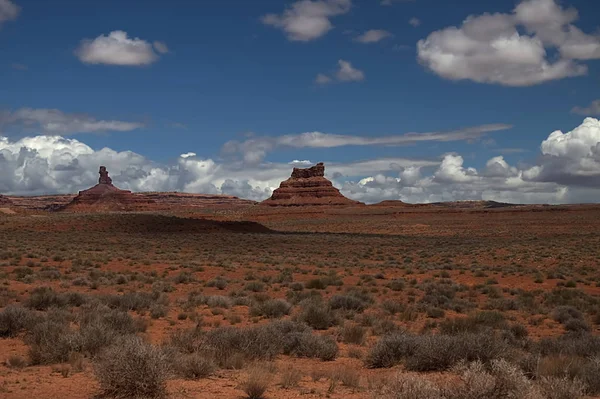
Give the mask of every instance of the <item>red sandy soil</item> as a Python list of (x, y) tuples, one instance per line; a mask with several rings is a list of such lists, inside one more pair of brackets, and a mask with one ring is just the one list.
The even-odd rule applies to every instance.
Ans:
[[(414, 206), (384, 203), (377, 206), (280, 208), (262, 207), (234, 197), (192, 195), (175, 193), (146, 193), (158, 204), (151, 212), (94, 214), (44, 213), (32, 210), (70, 201), (69, 196), (27, 198), (11, 196), (16, 208), (28, 212), (9, 215), (0, 213), (0, 236), (12, 239), (5, 243), (5, 250), (24, 251), (19, 263), (0, 265), (0, 282), (14, 297), (10, 302), (23, 302), (34, 288), (41, 285), (49, 286), (60, 292), (79, 292), (91, 295), (135, 291), (150, 291), (150, 286), (131, 281), (121, 284), (102, 284), (97, 289), (63, 283), (77, 277), (87, 277), (87, 270), (75, 270), (68, 251), (77, 251), (76, 258), (97, 261), (97, 270), (116, 275), (137, 272), (139, 276), (154, 272), (176, 289), (167, 294), (171, 305), (167, 316), (150, 322), (150, 326), (143, 336), (153, 343), (162, 343), (176, 328), (190, 328), (195, 324), (190, 320), (178, 320), (179, 305), (192, 291), (201, 290), (204, 295), (223, 295), (243, 289), (249, 275), (273, 280), (286, 268), (292, 268), (294, 281), (303, 283), (334, 272), (344, 281), (341, 288), (330, 286), (321, 292), (326, 299), (350, 287), (369, 287), (378, 303), (390, 299), (405, 303), (422, 298), (423, 293), (409, 286), (401, 292), (390, 291), (385, 286), (394, 279), (415, 280), (415, 286), (439, 277), (445, 271), (449, 280), (468, 287), (465, 297), (470, 296), (483, 307), (489, 298), (476, 289), (493, 280), (498, 291), (517, 289), (549, 293), (567, 280), (577, 281), (577, 289), (592, 297), (600, 297), (600, 237), (597, 233), (600, 205), (497, 207), (490, 203)], [(380, 337), (369, 335), (364, 346), (340, 344), (340, 354), (334, 362), (280, 357), (275, 362), (274, 369), (282, 370), (291, 365), (305, 374), (297, 388), (282, 389), (276, 372), (265, 398), (371, 398), (374, 394), (368, 390), (369, 381), (403, 372), (402, 366), (379, 370), (367, 370), (360, 360), (349, 357), (349, 349), (366, 352)], [(0, 397), (8, 399), (50, 398), (89, 398), (100, 393), (91, 363), (86, 358), (83, 371), (61, 375), (59, 366), (30, 366), (19, 371), (0, 364)], [(239, 387), (246, 371), (219, 370), (214, 376), (196, 381), (168, 380), (168, 391), (172, 398), (243, 398)], [(532, 339), (558, 336), (564, 332), (563, 326), (546, 316), (540, 324), (530, 324), (531, 316), (524, 310), (505, 311), (507, 319), (525, 325)], [(208, 307), (197, 309), (207, 328), (230, 325), (229, 316), (240, 316), (238, 327), (267, 321), (252, 319), (246, 306), (234, 306), (223, 314), (213, 314)], [(358, 370), (362, 388), (353, 389), (339, 385), (329, 393), (330, 380), (324, 377), (315, 381), (310, 376), (316, 369), (327, 375), (342, 367)], [(67, 280), (16, 280), (13, 271), (18, 267), (30, 267), (37, 274), (45, 267), (58, 269)], [(12, 355), (28, 356), (23, 337), (0, 339), (0, 363)], [(419, 332), (432, 320), (422, 313), (413, 321), (393, 320), (409, 331)], [(287, 289), (278, 283), (268, 283), (267, 294), (274, 298), (285, 298)], [(225, 291), (204, 284), (219, 275), (230, 281)], [(172, 282), (183, 271), (189, 271), (196, 281), (182, 284)], [(563, 278), (544, 278), (536, 283), (536, 276), (557, 270), (568, 275)], [(433, 380), (453, 378), (435, 373), (425, 375)], [(183, 267), (187, 262), (200, 266), (195, 269)], [(448, 310), (445, 317), (456, 317), (458, 313)], [(54, 254), (63, 254), (63, 259), (53, 260)], [(593, 334), (600, 334), (600, 328), (595, 324)], [(336, 334), (333, 328), (320, 334)], [(375, 306), (366, 313), (378, 311)], [(383, 273), (384, 279), (373, 277)], [(104, 252), (109, 259), (101, 259)]]

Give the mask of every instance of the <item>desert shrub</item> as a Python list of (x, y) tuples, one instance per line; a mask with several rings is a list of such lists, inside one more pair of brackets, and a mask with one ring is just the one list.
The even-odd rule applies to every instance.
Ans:
[(559, 378), (555, 377), (543, 377), (539, 382), (539, 386), (544, 398), (551, 399), (580, 399), (584, 397), (586, 392), (586, 385), (578, 379), (573, 380), (566, 377)]
[(27, 360), (24, 358), (20, 356), (16, 355), (12, 355), (11, 357), (10, 355), (6, 361), (6, 365), (10, 368), (19, 369), (21, 369), (27, 366)]
[(160, 304), (155, 304), (150, 307), (150, 315), (152, 319), (158, 319), (166, 316), (168, 312), (168, 309), (164, 306)]
[(449, 389), (448, 395), (450, 399), (474, 398), (499, 399), (508, 398), (523, 399), (536, 397), (536, 391), (532, 381), (528, 379), (520, 369), (516, 366), (503, 360), (495, 360), (490, 363), (488, 367), (479, 361), (468, 364), (462, 364), (457, 366), (455, 370), (461, 377), (463, 384), (455, 386)]
[(265, 291), (265, 284), (259, 281), (251, 281), (244, 286), (244, 289), (247, 291), (257, 292), (261, 292)]
[(586, 333), (590, 331), (591, 331), (591, 327), (585, 320), (579, 319), (570, 319), (564, 323), (564, 327), (567, 332), (574, 333)]
[(228, 297), (217, 295), (213, 295), (215, 296), (210, 296), (206, 299), (206, 303), (209, 307), (214, 308), (222, 308), (227, 309), (231, 307), (231, 301)]
[(126, 293), (122, 295), (105, 295), (100, 297), (100, 300), (108, 306), (115, 309), (119, 309), (125, 311), (138, 311), (147, 310), (154, 304), (155, 304), (160, 297), (160, 293), (155, 291), (151, 294), (143, 292)]
[(305, 287), (308, 289), (323, 290), (327, 288), (328, 284), (326, 280), (324, 279), (312, 279), (305, 283)]
[(337, 356), (339, 349), (335, 341), (332, 337), (313, 334), (309, 331), (302, 332), (293, 332), (285, 336), (285, 340), (283, 348), (283, 354), (297, 356), (297, 357), (318, 358), (324, 361), (329, 361), (334, 360)]
[(67, 302), (63, 296), (56, 292), (50, 287), (38, 287), (33, 289), (29, 297), (26, 302), (26, 306), (32, 309), (39, 310), (46, 310), (51, 307), (62, 307), (66, 306)]
[(366, 329), (360, 325), (353, 323), (347, 322), (338, 329), (338, 334), (342, 341), (343, 342), (349, 344), (355, 344), (360, 345), (364, 344), (366, 337)]
[(371, 349), (366, 358), (366, 365), (371, 368), (385, 368), (394, 366), (407, 356), (413, 353), (417, 344), (417, 339), (414, 335), (400, 332), (382, 337)]
[(400, 328), (394, 321), (390, 319), (385, 318), (383, 319), (377, 319), (373, 324), (371, 331), (372, 335), (379, 336), (391, 334), (400, 330)]
[(500, 357), (507, 349), (506, 343), (493, 335), (487, 334), (432, 335), (417, 336), (408, 334), (396, 333), (382, 338), (371, 350), (366, 361), (367, 366), (374, 368), (391, 367), (403, 361), (407, 369), (413, 371), (439, 371), (446, 370), (461, 361), (481, 361), (485, 363)]
[(0, 337), (15, 337), (23, 330), (27, 328), (31, 328), (38, 318), (29, 310), (15, 305), (9, 305), (0, 312)]
[(292, 307), (287, 301), (280, 299), (272, 299), (259, 303), (254, 303), (250, 309), (250, 314), (253, 316), (264, 316), (268, 318), (280, 318), (284, 316), (289, 314)]
[(288, 389), (297, 387), (303, 376), (301, 371), (292, 366), (288, 366), (281, 371), (280, 378), (280, 384), (284, 389)]
[(390, 300), (386, 300), (381, 304), (381, 308), (388, 313), (392, 315), (402, 312), (406, 309), (406, 306), (402, 303), (398, 301)]
[(61, 295), (66, 304), (70, 306), (79, 307), (89, 302), (89, 297), (83, 294), (75, 292), (67, 292), (69, 293), (61, 294)]
[(402, 279), (397, 279), (390, 281), (387, 286), (387, 287), (393, 291), (401, 291), (404, 289), (405, 285), (405, 281)]
[(291, 283), (289, 286), (290, 289), (297, 292), (305, 290), (304, 289), (304, 284), (300, 282), (293, 282), (295, 283)]
[(126, 398), (161, 398), (166, 396), (166, 386), (165, 382), (170, 373), (166, 354), (160, 349), (149, 344), (134, 336), (127, 336), (109, 348), (94, 361), (94, 372), (101, 387), (107, 396)]
[(50, 320), (46, 320), (35, 325), (27, 334), (24, 341), (29, 345), (29, 354), (30, 360), (32, 365), (43, 364), (48, 364), (66, 362), (69, 358), (71, 352), (80, 350), (80, 343), (79, 336), (70, 330), (67, 324)]
[(445, 320), (439, 323), (439, 328), (441, 333), (444, 334), (478, 333), (487, 328), (506, 328), (505, 316), (501, 313), (496, 311), (481, 311), (465, 317), (459, 317)]
[(215, 287), (219, 289), (219, 290), (223, 290), (227, 287), (228, 283), (227, 280), (221, 277), (215, 277), (217, 278), (211, 280), (207, 282), (206, 286), (209, 287)]
[(558, 355), (554, 355), (541, 358), (534, 358), (534, 363), (525, 367), (530, 374), (537, 378), (549, 377), (556, 378), (560, 378), (567, 377), (572, 380), (576, 380), (586, 385), (588, 394), (595, 395), (600, 393), (600, 380), (597, 375), (600, 375), (600, 357), (596, 356), (592, 357), (585, 357)]
[(217, 366), (211, 357), (200, 353), (192, 353), (190, 354), (184, 354), (175, 358), (174, 363), (174, 368), (178, 375), (184, 378), (194, 380), (208, 377), (216, 371)]
[(120, 334), (132, 334), (145, 331), (146, 326), (142, 319), (135, 319), (127, 312), (116, 309), (112, 309), (100, 304), (92, 304), (90, 305), (85, 305), (79, 314), (78, 321), (82, 328), (94, 324), (100, 324), (103, 328), (115, 331)]
[(168, 346), (176, 348), (180, 352), (189, 354), (197, 352), (201, 349), (204, 343), (204, 334), (202, 330), (198, 328), (193, 328), (189, 329), (177, 329), (171, 333), (167, 342)]
[(426, 312), (427, 316), (430, 318), (443, 318), (445, 315), (445, 311), (442, 309), (434, 307), (429, 307)]
[(569, 334), (556, 338), (546, 338), (539, 341), (532, 350), (535, 352), (545, 356), (549, 355), (558, 354), (568, 356), (577, 356), (581, 357), (600, 356), (600, 337), (587, 334)]
[(572, 306), (560, 306), (555, 308), (552, 314), (553, 319), (559, 323), (564, 324), (568, 321), (572, 319), (576, 319), (583, 320), (583, 314), (578, 310)]
[(305, 323), (311, 327), (318, 330), (325, 330), (338, 323), (338, 319), (330, 307), (320, 301), (309, 300), (302, 303), (302, 311), (297, 315), (297, 320)]
[(195, 279), (193, 275), (189, 272), (183, 271), (173, 278), (174, 283), (179, 284), (187, 284), (195, 281)]
[(261, 368), (252, 368), (248, 373), (246, 380), (241, 384), (241, 388), (246, 394), (248, 399), (261, 399), (268, 388), (270, 384), (272, 376), (265, 370)]
[(350, 310), (358, 312), (362, 312), (369, 306), (370, 302), (361, 297), (357, 295), (351, 294), (344, 295), (335, 295), (329, 299), (329, 304), (332, 309), (337, 309)]
[(526, 327), (524, 325), (520, 324), (513, 324), (509, 329), (514, 338), (519, 339), (525, 339), (528, 335), (528, 331)]
[(338, 366), (332, 373), (330, 378), (334, 381), (340, 381), (345, 386), (354, 389), (360, 388), (360, 382), (361, 378), (360, 371), (348, 366)]
[(408, 370), (417, 371), (439, 371), (446, 370), (461, 361), (479, 361), (486, 363), (503, 355), (507, 349), (507, 345), (501, 340), (490, 334), (461, 334), (453, 336), (439, 335), (429, 335), (419, 336), (418, 342), (413, 353), (406, 358), (405, 365)]
[(282, 351), (284, 339), (284, 334), (280, 331), (276, 325), (271, 323), (254, 327), (241, 328), (231, 327), (221, 327), (208, 332), (205, 337), (205, 343), (210, 350), (214, 351), (216, 360), (220, 362), (226, 362), (231, 356), (242, 356), (247, 359), (252, 360), (256, 359), (271, 360)]

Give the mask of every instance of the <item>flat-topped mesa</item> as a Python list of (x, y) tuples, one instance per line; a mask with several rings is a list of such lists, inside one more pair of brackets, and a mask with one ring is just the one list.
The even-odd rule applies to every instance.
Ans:
[(261, 205), (276, 206), (299, 206), (322, 205), (357, 205), (362, 203), (345, 198), (333, 184), (329, 180), (324, 177), (325, 171), (325, 167), (323, 163), (319, 163), (311, 168), (294, 168), (291, 177), (281, 183), (279, 188), (275, 190), (270, 198), (262, 202)]
[(291, 178), (303, 178), (320, 177), (324, 177), (325, 171), (325, 165), (321, 162), (314, 166), (309, 168), (294, 168), (292, 172)]

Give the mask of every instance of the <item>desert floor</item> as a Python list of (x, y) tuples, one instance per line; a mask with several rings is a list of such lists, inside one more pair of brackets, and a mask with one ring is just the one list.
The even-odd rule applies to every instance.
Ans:
[[(167, 396), (174, 398), (245, 398), (250, 384), (265, 385), (264, 398), (405, 398), (397, 384), (418, 378), (440, 387), (468, 385), (467, 377), (454, 363), (479, 359), (478, 353), (465, 360), (435, 340), (432, 355), (417, 337), (447, 337), (449, 346), (466, 339), (467, 347), (479, 345), (481, 337), (493, 337), (490, 358), (480, 360), (491, 365), (498, 358), (508, 359), (534, 386), (548, 378), (584, 381), (588, 396), (600, 398), (600, 206), (581, 206), (492, 209), (448, 209), (385, 207), (282, 209), (255, 206), (208, 209), (184, 212), (80, 214), (37, 212), (0, 213), (0, 310), (19, 308), (23, 326), (8, 325), (9, 316), (0, 317), (0, 397), (9, 399), (42, 398), (91, 398), (107, 392), (97, 377), (107, 356), (106, 348), (114, 348), (125, 335), (136, 335), (164, 351)], [(313, 330), (306, 333), (323, 339), (288, 349), (282, 349), (293, 335), (259, 337), (268, 330), (258, 328), (284, 319)], [(378, 342), (388, 336), (409, 335), (416, 347), (382, 361)], [(241, 341), (256, 333), (256, 342)], [(237, 333), (245, 338), (223, 338)]]

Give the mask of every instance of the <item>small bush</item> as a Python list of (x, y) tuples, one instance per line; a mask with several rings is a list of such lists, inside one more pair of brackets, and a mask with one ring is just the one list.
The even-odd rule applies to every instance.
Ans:
[(37, 287), (31, 292), (30, 297), (26, 300), (26, 306), (32, 309), (39, 310), (46, 310), (52, 307), (64, 307), (67, 303), (66, 299), (62, 296), (54, 291), (51, 287)]
[(337, 356), (339, 349), (334, 339), (328, 336), (320, 336), (307, 331), (308, 332), (299, 332), (288, 334), (285, 339), (283, 353), (287, 355), (293, 355), (298, 357), (317, 358), (324, 361), (333, 361)]
[(30, 360), (32, 365), (59, 363), (65, 362), (69, 359), (70, 353), (81, 349), (81, 343), (78, 335), (72, 332), (65, 323), (52, 320), (48, 320), (37, 324), (28, 333), (25, 338), (25, 342), (29, 345), (29, 354)]
[(330, 307), (320, 301), (310, 300), (303, 304), (301, 311), (297, 318), (299, 322), (303, 322), (315, 329), (320, 330), (325, 330), (334, 325), (337, 324), (338, 320), (336, 316), (332, 311)]
[(254, 303), (250, 310), (250, 314), (253, 316), (264, 316), (268, 318), (280, 318), (284, 316), (289, 314), (292, 307), (287, 301), (280, 299), (272, 299), (259, 303)]
[(32, 326), (35, 322), (36, 317), (32, 313), (32, 312), (19, 306), (9, 305), (0, 312), (0, 337), (16, 337), (22, 330)]
[(107, 396), (126, 398), (161, 398), (166, 396), (166, 386), (165, 382), (169, 374), (169, 366), (166, 354), (158, 348), (144, 342), (139, 337), (129, 336), (121, 340), (116, 344), (107, 349), (94, 363), (94, 370), (101, 387)]
[(265, 284), (259, 281), (253, 281), (248, 283), (247, 283), (244, 288), (247, 291), (257, 292), (261, 292), (265, 291)]
[(214, 361), (209, 357), (196, 352), (192, 354), (185, 354), (176, 358), (174, 367), (177, 373), (184, 378), (195, 380), (208, 377), (216, 371), (217, 367)]
[(345, 322), (343, 326), (339, 328), (338, 333), (341, 338), (342, 342), (349, 344), (355, 344), (360, 345), (364, 344), (366, 337), (366, 329), (360, 325), (348, 322)]
[(303, 376), (301, 372), (297, 369), (292, 366), (287, 366), (281, 373), (280, 380), (280, 384), (284, 389), (288, 389), (297, 387)]
[(329, 300), (329, 304), (332, 309), (337, 309), (350, 310), (358, 312), (364, 311), (369, 305), (369, 301), (356, 295), (348, 295), (335, 295)]
[(231, 306), (231, 301), (228, 297), (217, 295), (213, 295), (215, 296), (210, 296), (206, 299), (206, 303), (209, 307), (214, 308), (218, 308), (229, 309)]
[(378, 341), (371, 349), (367, 356), (366, 363), (367, 367), (374, 368), (386, 368), (391, 367), (397, 364), (403, 359), (414, 352), (417, 344), (417, 340), (415, 336), (404, 333), (397, 333), (385, 336)]
[(559, 323), (564, 324), (572, 319), (583, 320), (583, 315), (580, 311), (575, 308), (571, 306), (560, 306), (555, 308), (552, 314), (553, 319)]
[(264, 394), (268, 388), (271, 380), (271, 376), (265, 369), (255, 368), (250, 370), (248, 374), (247, 379), (242, 383), (241, 388), (246, 394), (248, 399), (262, 399)]
[(586, 392), (586, 385), (578, 379), (573, 380), (566, 377), (559, 378), (557, 377), (543, 377), (539, 382), (540, 389), (545, 398), (550, 399), (579, 399), (584, 397)]
[(168, 312), (168, 310), (165, 306), (158, 304), (156, 304), (150, 307), (150, 315), (152, 319), (158, 319), (166, 316)]
[(12, 355), (7, 359), (6, 364), (9, 368), (20, 369), (21, 369), (27, 366), (27, 360), (24, 358), (20, 356), (16, 355)]

